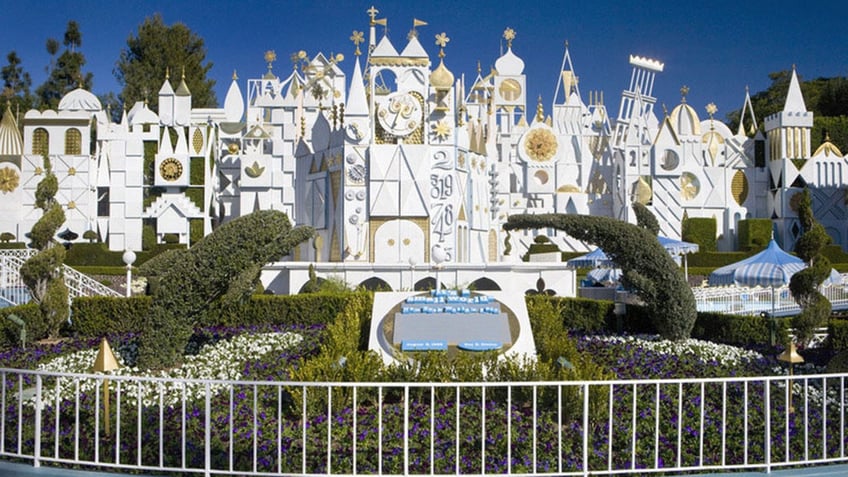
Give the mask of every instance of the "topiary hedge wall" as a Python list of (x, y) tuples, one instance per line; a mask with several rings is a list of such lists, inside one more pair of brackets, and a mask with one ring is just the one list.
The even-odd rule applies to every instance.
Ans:
[(745, 251), (761, 250), (767, 246), (772, 236), (773, 226), (771, 219), (745, 219), (739, 221), (737, 225), (738, 236), (738, 245), (737, 249)]
[(687, 242), (696, 243), (700, 246), (700, 251), (715, 251), (717, 242), (716, 237), (717, 226), (715, 218), (685, 218), (682, 223), (682, 240)]

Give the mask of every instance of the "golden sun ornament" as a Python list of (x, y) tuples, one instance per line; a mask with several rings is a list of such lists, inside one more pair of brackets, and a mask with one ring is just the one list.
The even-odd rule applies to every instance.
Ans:
[(433, 134), (440, 140), (446, 140), (451, 132), (451, 126), (444, 119), (436, 123), (431, 126)]
[(15, 170), (8, 167), (3, 167), (5, 168), (0, 169), (0, 190), (5, 194), (14, 191), (18, 187), (19, 183), (19, 175)]
[(525, 151), (530, 158), (536, 161), (541, 162), (550, 160), (555, 154), (557, 150), (557, 141), (552, 132), (546, 129), (538, 128), (528, 132), (525, 140), (524, 147)]

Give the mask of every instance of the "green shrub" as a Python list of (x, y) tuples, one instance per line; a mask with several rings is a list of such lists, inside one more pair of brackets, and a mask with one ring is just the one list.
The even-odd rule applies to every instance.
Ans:
[[(203, 157), (194, 157), (189, 160), (189, 174), (190, 184), (193, 186), (203, 186), (205, 181), (204, 166), (205, 161)], [(200, 190), (202, 191), (202, 187)]]
[(204, 236), (204, 226), (203, 219), (197, 218), (189, 220), (189, 240), (190, 246), (200, 241)]
[(169, 367), (181, 362), (186, 344), (195, 325), (206, 320), (203, 316), (211, 310), (224, 310), (246, 300), (256, 287), (262, 266), (287, 254), (298, 244), (312, 236), (314, 232), (310, 227), (292, 227), (287, 215), (281, 211), (263, 210), (241, 217), (227, 223), (183, 253), (175, 254), (169, 268), (159, 276), (160, 284), (153, 292), (153, 302), (144, 324), (139, 350), (139, 366), (145, 368)]
[(617, 263), (624, 273), (622, 284), (639, 296), (644, 303), (655, 329), (665, 338), (675, 340), (688, 338), (696, 318), (696, 312), (694, 296), (680, 269), (649, 230), (631, 224), (607, 217), (560, 214), (519, 214), (510, 216), (504, 230), (551, 228), (561, 230), (578, 240), (598, 245)]
[(10, 232), (2, 232), (4, 233), (0, 233), (0, 240), (3, 244), (7, 244), (16, 239), (16, 235)]
[(153, 250), (156, 246), (157, 243), (155, 227), (151, 224), (144, 224), (142, 228), (142, 246), (143, 250)]
[(23, 249), (27, 248), (27, 247), (26, 243), (22, 242), (10, 242), (6, 243), (0, 243), (0, 249)]
[(828, 258), (832, 264), (848, 264), (848, 253), (845, 253), (840, 245), (835, 244), (826, 246), (821, 250), (821, 254)]
[(715, 251), (717, 242), (716, 237), (717, 226), (715, 218), (685, 218), (682, 223), (682, 240), (688, 242), (699, 244), (700, 251)]
[(842, 351), (848, 351), (848, 320), (836, 319), (831, 319), (829, 322), (828, 331), (830, 347), (835, 350)]
[(773, 225), (771, 219), (745, 219), (739, 221), (737, 225), (738, 235), (738, 250), (749, 251), (757, 251), (766, 247), (771, 239), (773, 229)]
[(195, 206), (196, 206), (202, 210), (204, 202), (204, 189), (200, 187), (190, 187), (183, 190), (186, 197), (193, 202)]
[(16, 315), (26, 323), (26, 340), (27, 344), (48, 337), (48, 326), (44, 319), (38, 304), (32, 303), (19, 306), (0, 308), (0, 348), (5, 349), (20, 346), (20, 334), (21, 328), (7, 317), (12, 314)]

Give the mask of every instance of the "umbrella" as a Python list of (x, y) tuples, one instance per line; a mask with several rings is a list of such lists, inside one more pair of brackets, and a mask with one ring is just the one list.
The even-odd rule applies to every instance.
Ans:
[[(708, 279), (710, 286), (733, 285), (752, 287), (760, 286), (772, 288), (772, 314), (774, 314), (775, 299), (774, 294), (774, 288), (787, 285), (793, 275), (807, 266), (803, 260), (786, 252), (780, 248), (772, 238), (764, 251), (740, 261), (717, 269), (710, 274)], [(833, 269), (828, 279), (829, 283), (841, 283), (841, 275)]]
[(658, 236), (658, 239), (661, 245), (673, 256), (683, 256), (684, 273), (686, 281), (688, 281), (688, 263), (686, 255), (690, 253), (695, 253), (699, 251), (699, 246), (698, 244), (677, 240), (662, 236)]
[(614, 266), (614, 262), (612, 262), (602, 249), (596, 248), (588, 254), (573, 258), (567, 261), (566, 260), (566, 265), (573, 268), (596, 267), (610, 267)]
[(748, 287), (763, 286), (782, 286), (788, 284), (792, 275), (806, 267), (805, 262), (799, 258), (783, 251), (772, 238), (765, 250), (759, 253), (740, 261), (717, 269), (709, 275), (709, 284), (713, 286), (730, 285), (734, 284)]
[(587, 278), (598, 284), (605, 286), (609, 286), (618, 282), (622, 274), (621, 269), (615, 268), (595, 268), (587, 273)]

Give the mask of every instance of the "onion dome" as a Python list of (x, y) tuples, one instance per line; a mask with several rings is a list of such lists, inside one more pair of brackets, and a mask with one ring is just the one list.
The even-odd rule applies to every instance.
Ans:
[(511, 43), (515, 36), (515, 32), (511, 28), (507, 28), (504, 33), (503, 37), (507, 40), (508, 48), (506, 53), (496, 60), (495, 67), (499, 75), (512, 76), (517, 76), (523, 74), (524, 65), (524, 61), (513, 53), (511, 49)]
[(102, 110), (102, 106), (98, 98), (92, 93), (81, 88), (77, 88), (65, 95), (61, 100), (58, 107), (58, 110), (63, 111), (85, 111), (94, 112)]
[(454, 75), (444, 66), (444, 58), (445, 56), (444, 49), (446, 45), (450, 40), (444, 32), (443, 32), (435, 36), (436, 40), (436, 45), (440, 46), (439, 58), (440, 56), (440, 65), (430, 74), (429, 79), (431, 86), (438, 91), (447, 91), (453, 86), (454, 80)]
[(159, 119), (158, 115), (149, 109), (146, 103), (139, 101), (133, 107), (126, 115), (130, 125), (159, 124)]
[(682, 99), (681, 103), (672, 110), (670, 118), (671, 124), (678, 136), (693, 135), (701, 136), (700, 120), (695, 109), (686, 103), (686, 96), (689, 90), (687, 86), (681, 88)]
[(442, 59), (439, 65), (430, 75), (429, 79), (431, 86), (438, 90), (448, 90), (453, 86), (454, 80), (454, 76), (451, 71), (446, 68)]

